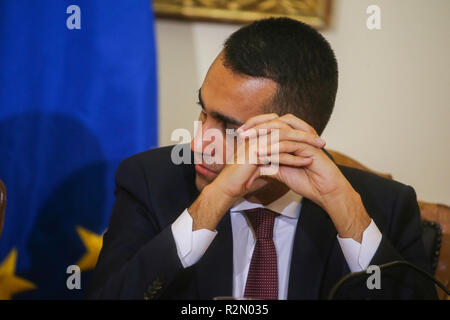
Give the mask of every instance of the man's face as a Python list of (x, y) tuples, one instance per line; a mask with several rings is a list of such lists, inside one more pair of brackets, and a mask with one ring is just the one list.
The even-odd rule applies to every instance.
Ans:
[[(226, 129), (236, 129), (251, 117), (263, 113), (265, 107), (271, 100), (276, 90), (276, 83), (270, 79), (254, 78), (234, 73), (222, 64), (222, 54), (220, 54), (210, 68), (199, 92), (199, 98), (202, 109), (199, 119), (202, 123), (202, 135), (198, 133), (190, 145), (196, 159), (204, 159), (208, 157), (218, 156), (207, 146), (214, 142), (215, 146), (223, 146), (222, 155), (220, 163), (207, 164), (203, 161), (195, 165), (196, 173), (196, 185), (199, 191), (215, 179), (225, 165), (227, 155), (233, 154), (234, 146), (230, 139), (226, 139)], [(209, 140), (205, 132), (210, 129), (215, 129), (221, 132), (220, 141)], [(265, 180), (257, 179), (253, 184), (251, 191), (257, 190), (266, 184)]]

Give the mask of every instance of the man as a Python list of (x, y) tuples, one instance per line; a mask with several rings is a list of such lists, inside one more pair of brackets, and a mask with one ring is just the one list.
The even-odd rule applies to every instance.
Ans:
[[(202, 131), (220, 130), (222, 150), (207, 147), (214, 143), (199, 133), (189, 146), (198, 164), (174, 164), (172, 148), (168, 147), (147, 151), (124, 160), (116, 173), (116, 200), (95, 273), (90, 294), (92, 298), (123, 299), (211, 299), (218, 296), (260, 299), (325, 299), (333, 285), (346, 274), (389, 262), (404, 259), (424, 268), (428, 267), (421, 239), (419, 211), (413, 188), (361, 171), (336, 165), (323, 148), (326, 143), (319, 137), (328, 122), (334, 105), (338, 79), (337, 63), (333, 52), (326, 40), (315, 30), (302, 23), (284, 18), (273, 18), (254, 22), (231, 35), (209, 70), (199, 92), (201, 110)], [(394, 274), (382, 271), (382, 289), (369, 290), (365, 283), (348, 287), (343, 298), (435, 298), (433, 285), (406, 271)], [(235, 129), (241, 137), (277, 134), (280, 139), (257, 151), (258, 163), (240, 163), (229, 161), (229, 150), (234, 158), (238, 150), (249, 152), (249, 139), (234, 146), (226, 136), (226, 129)], [(273, 175), (263, 175), (263, 169), (275, 162), (279, 167)]]

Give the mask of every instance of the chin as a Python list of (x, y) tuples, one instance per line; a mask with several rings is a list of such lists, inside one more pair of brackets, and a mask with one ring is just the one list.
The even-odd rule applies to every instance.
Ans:
[[(251, 187), (246, 194), (250, 194), (255, 192), (269, 184), (271, 180), (271, 178), (267, 177), (261, 177), (256, 179), (253, 183)], [(198, 174), (196, 174), (195, 183), (198, 191), (201, 192), (205, 187), (206, 186), (212, 182), (214, 180), (209, 180), (202, 176)]]
[(265, 177), (262, 177), (255, 179), (247, 193), (247, 195), (255, 192), (261, 189), (270, 183), (271, 179), (272, 178)]
[(210, 181), (206, 179), (206, 178), (198, 174), (196, 174), (195, 181), (196, 186), (199, 192), (201, 192), (204, 188), (207, 185), (213, 181)]

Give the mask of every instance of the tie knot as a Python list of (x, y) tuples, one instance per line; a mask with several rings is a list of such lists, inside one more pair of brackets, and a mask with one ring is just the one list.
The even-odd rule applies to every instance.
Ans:
[(254, 230), (256, 236), (256, 240), (265, 239), (272, 239), (273, 235), (274, 220), (279, 214), (275, 212), (265, 208), (256, 208), (254, 209), (244, 210), (244, 211)]

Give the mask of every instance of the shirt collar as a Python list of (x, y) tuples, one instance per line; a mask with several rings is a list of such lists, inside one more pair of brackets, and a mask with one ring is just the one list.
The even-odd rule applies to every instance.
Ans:
[(284, 216), (295, 219), (298, 218), (300, 210), (302, 197), (298, 194), (291, 190), (289, 191), (279, 198), (273, 202), (265, 206), (259, 203), (251, 202), (243, 198), (240, 199), (231, 207), (230, 212), (243, 212), (241, 211), (257, 208), (266, 208), (278, 213)]

